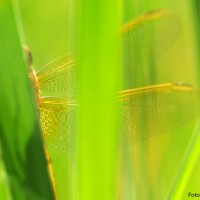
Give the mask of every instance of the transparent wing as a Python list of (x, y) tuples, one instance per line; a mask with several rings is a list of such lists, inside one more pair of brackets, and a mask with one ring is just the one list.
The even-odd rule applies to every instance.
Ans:
[(75, 97), (75, 79), (74, 70), (75, 60), (73, 55), (69, 54), (55, 60), (45, 66), (38, 71), (36, 73), (39, 88), (42, 96), (63, 96), (67, 98), (68, 99), (74, 99)]
[[(43, 130), (43, 134), (47, 145), (52, 147), (61, 151), (71, 151), (71, 133), (73, 128), (72, 124), (72, 120), (75, 110), (75, 106), (72, 100), (76, 99), (75, 92), (75, 86), (76, 88), (74, 70), (75, 61), (74, 57), (71, 53), (48, 64), (36, 72), (38, 86), (40, 91), (41, 96), (55, 96), (42, 98), (40, 105), (40, 110), (41, 126)], [(144, 65), (143, 60), (147, 47), (151, 46), (154, 50), (153, 55), (159, 55), (174, 39), (178, 31), (177, 26), (177, 21), (174, 16), (166, 11), (156, 11), (150, 12), (135, 19), (121, 27), (121, 33), (123, 37), (124, 45), (124, 60), (126, 71), (128, 74), (128, 79), (132, 81), (137, 74), (135, 70)], [(128, 133), (132, 126), (132, 130), (141, 129), (140, 125), (137, 129), (132, 120), (132, 117), (136, 118), (141, 115), (140, 113), (144, 111), (144, 106), (141, 110), (138, 99), (138, 106), (130, 106), (131, 99), (124, 101), (127, 105), (123, 107), (123, 118), (125, 123), (129, 124), (126, 128)], [(147, 105), (146, 108), (150, 113), (153, 106), (149, 108)], [(133, 110), (138, 110), (135, 115), (131, 114)], [(150, 34), (155, 36), (153, 38), (147, 35)], [(55, 98), (60, 96), (63, 98)], [(135, 97), (135, 94), (131, 95)], [(131, 83), (129, 86), (132, 87)]]
[(180, 29), (180, 25), (178, 20), (173, 14), (166, 10), (156, 10), (154, 11), (148, 12), (135, 18), (121, 27), (120, 32), (123, 37), (123, 63), (125, 71), (125, 79), (127, 80), (125, 88), (130, 88), (135, 87), (135, 84), (139, 75), (139, 71), (146, 66), (154, 65), (158, 57), (163, 54), (170, 45), (175, 39), (178, 34)]
[(163, 84), (157, 85), (141, 88), (123, 91), (119, 93), (119, 99), (122, 104), (122, 143), (124, 144), (134, 143), (140, 141), (158, 134), (166, 133), (174, 130), (183, 126), (192, 121), (196, 119), (200, 116), (199, 103), (199, 91), (193, 87), (182, 83), (170, 83), (168, 84)]
[(66, 101), (65, 99), (53, 97), (46, 97), (42, 98), (41, 103), (39, 108), (40, 112), (40, 119), (43, 136), (44, 139), (46, 143), (47, 147), (51, 147), (57, 150), (64, 152), (72, 152), (73, 150), (72, 144), (73, 138), (72, 134), (73, 130), (73, 126), (74, 118), (75, 113), (76, 103), (71, 101)]

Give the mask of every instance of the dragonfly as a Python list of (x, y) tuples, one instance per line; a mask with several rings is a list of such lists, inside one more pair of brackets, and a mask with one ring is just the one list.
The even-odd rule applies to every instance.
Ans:
[[(121, 144), (131, 144), (148, 138), (158, 134), (163, 133), (179, 128), (198, 117), (199, 113), (197, 108), (199, 104), (199, 90), (189, 84), (180, 82), (174, 83), (166, 83), (153, 85), (137, 88), (132, 88), (131, 80), (138, 70), (139, 65), (141, 68), (145, 63), (137, 57), (142, 58), (149, 47), (153, 45), (153, 55), (157, 58), (162, 54), (175, 39), (179, 31), (179, 26), (178, 21), (175, 16), (166, 10), (157, 10), (148, 12), (133, 19), (123, 25), (119, 30), (124, 42), (124, 53), (123, 55), (124, 63), (130, 82), (126, 85), (124, 90), (117, 92), (117, 101), (120, 102), (122, 112), (121, 119)], [(40, 119), (43, 136), (47, 146), (63, 152), (70, 152), (74, 150), (71, 143), (73, 136), (73, 118), (77, 110), (78, 104), (75, 92), (76, 90), (75, 67), (77, 63), (74, 54), (68, 54), (51, 62), (37, 71), (34, 67), (31, 67), (29, 74), (35, 90), (37, 102), (40, 114)], [(148, 36), (141, 40), (141, 34), (152, 32), (154, 36), (153, 39)]]

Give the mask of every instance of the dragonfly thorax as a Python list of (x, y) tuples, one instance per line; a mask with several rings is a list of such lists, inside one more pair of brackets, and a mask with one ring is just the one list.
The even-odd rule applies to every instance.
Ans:
[(30, 67), (30, 69), (29, 76), (32, 82), (32, 84), (34, 88), (36, 96), (38, 107), (40, 105), (41, 101), (40, 92), (38, 84), (38, 81), (35, 70), (34, 71), (33, 67)]

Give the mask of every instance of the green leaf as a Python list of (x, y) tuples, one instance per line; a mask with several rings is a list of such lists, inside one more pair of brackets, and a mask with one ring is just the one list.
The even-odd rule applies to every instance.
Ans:
[(0, 82), (1, 86), (0, 91), (0, 140), (2, 148), (3, 158), (13, 199), (21, 199), (19, 200), (28, 199), (54, 199), (53, 191), (51, 186), (47, 169), (47, 163), (44, 152), (38, 120), (38, 115), (32, 88), (28, 76), (28, 72), (24, 58), (22, 47), (13, 8), (11, 1), (6, 0), (2, 0), (0, 4)]

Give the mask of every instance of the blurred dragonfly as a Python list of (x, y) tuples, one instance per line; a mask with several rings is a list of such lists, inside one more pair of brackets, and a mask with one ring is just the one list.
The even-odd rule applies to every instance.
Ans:
[[(122, 107), (122, 143), (137, 142), (157, 134), (163, 133), (180, 127), (197, 118), (199, 113), (196, 107), (199, 101), (198, 94), (198, 90), (188, 84), (182, 83), (170, 83), (154, 85), (145, 87), (132, 89), (130, 83), (125, 90), (118, 92), (117, 97)], [(72, 121), (73, 116), (76, 110), (77, 105), (75, 91), (75, 80), (74, 67), (76, 63), (74, 56), (70, 54), (49, 63), (38, 71), (31, 67), (30, 74), (36, 93), (38, 105), (40, 113), (40, 118), (43, 135), (47, 145), (64, 152), (68, 152), (72, 150), (71, 144), (72, 132), (73, 128)], [(129, 76), (135, 75), (134, 67), (138, 68), (144, 65), (142, 59), (138, 59), (138, 57), (142, 58), (149, 46), (153, 46), (153, 56), (158, 57), (170, 45), (175, 38), (179, 30), (179, 26), (177, 21), (173, 14), (165, 10), (158, 10), (149, 12), (134, 19), (122, 26), (119, 33), (122, 34), (124, 42), (124, 63), (128, 69)], [(150, 33), (150, 31), (154, 36), (152, 40), (149, 36), (145, 39), (141, 40), (141, 33)]]
[(145, 87), (126, 90), (122, 91), (118, 93), (118, 99), (122, 104), (122, 144), (128, 144), (140, 141), (158, 134), (166, 133), (177, 129), (182, 127), (188, 123), (193, 121), (199, 117), (199, 99), (199, 89), (185, 83), (171, 83), (159, 84)]
[(33, 84), (35, 91), (40, 114), (40, 122), (44, 139), (47, 145), (63, 152), (70, 152), (72, 148), (70, 143), (71, 139), (71, 134), (72, 123), (69, 123), (72, 121), (71, 117), (75, 111), (75, 109), (77, 106), (75, 94), (75, 79), (74, 70), (75, 60), (72, 55), (67, 55), (63, 57), (53, 61), (37, 71), (31, 66), (29, 74)]

